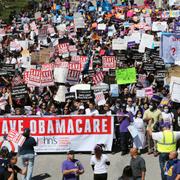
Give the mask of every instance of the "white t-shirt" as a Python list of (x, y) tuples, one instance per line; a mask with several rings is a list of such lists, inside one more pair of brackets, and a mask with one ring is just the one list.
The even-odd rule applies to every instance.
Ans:
[(107, 173), (107, 167), (108, 167), (106, 163), (107, 162), (109, 162), (109, 160), (107, 156), (108, 155), (102, 154), (101, 159), (99, 160), (96, 159), (95, 155), (92, 156), (90, 161), (90, 165), (94, 165), (94, 174), (100, 174)]
[[(152, 139), (153, 139), (159, 142), (163, 139), (163, 133), (161, 132), (154, 132), (156, 133), (152, 133)], [(180, 140), (180, 132), (178, 131), (173, 131), (173, 132), (175, 136), (176, 142), (179, 138)]]
[(99, 114), (98, 110), (95, 109), (91, 111), (88, 107), (85, 111), (85, 114), (88, 115), (99, 115)]
[(172, 124), (174, 116), (174, 114), (172, 113), (168, 113), (162, 112), (162, 118), (164, 122), (170, 122), (168, 123)]

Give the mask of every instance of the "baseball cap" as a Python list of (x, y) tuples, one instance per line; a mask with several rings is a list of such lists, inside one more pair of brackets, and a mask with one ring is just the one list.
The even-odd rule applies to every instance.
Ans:
[(70, 150), (66, 153), (69, 154), (74, 155), (75, 153), (75, 151), (74, 150)]

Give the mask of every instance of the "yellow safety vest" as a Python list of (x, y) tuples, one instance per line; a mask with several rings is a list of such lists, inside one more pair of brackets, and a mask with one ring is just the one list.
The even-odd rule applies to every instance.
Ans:
[(157, 143), (157, 148), (158, 152), (163, 153), (168, 153), (174, 151), (176, 151), (176, 143), (175, 136), (173, 132), (174, 131), (166, 130), (164, 131), (163, 132), (163, 137), (161, 141)]

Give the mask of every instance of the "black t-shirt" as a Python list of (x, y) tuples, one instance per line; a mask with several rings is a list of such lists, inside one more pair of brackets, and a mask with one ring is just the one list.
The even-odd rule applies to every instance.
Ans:
[[(16, 165), (12, 166), (10, 164), (9, 168), (12, 168), (14, 171), (14, 180), (18, 180), (17, 174), (21, 172), (22, 170), (17, 166)], [(7, 179), (11, 176), (11, 172), (7, 172), (7, 176), (6, 174)]]

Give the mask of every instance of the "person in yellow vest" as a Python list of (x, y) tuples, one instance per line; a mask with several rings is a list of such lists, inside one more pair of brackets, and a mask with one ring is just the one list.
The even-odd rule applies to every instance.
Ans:
[(179, 138), (180, 140), (180, 132), (178, 132), (170, 130), (171, 125), (169, 124), (171, 123), (165, 123), (161, 125), (162, 132), (152, 132), (151, 123), (149, 123), (148, 128), (148, 132), (152, 137), (152, 139), (157, 141), (157, 149), (159, 153), (159, 163), (161, 171), (161, 176), (162, 180), (164, 180), (166, 179), (164, 169), (165, 164), (168, 159), (169, 155), (170, 152), (175, 151), (176, 151), (176, 143)]

